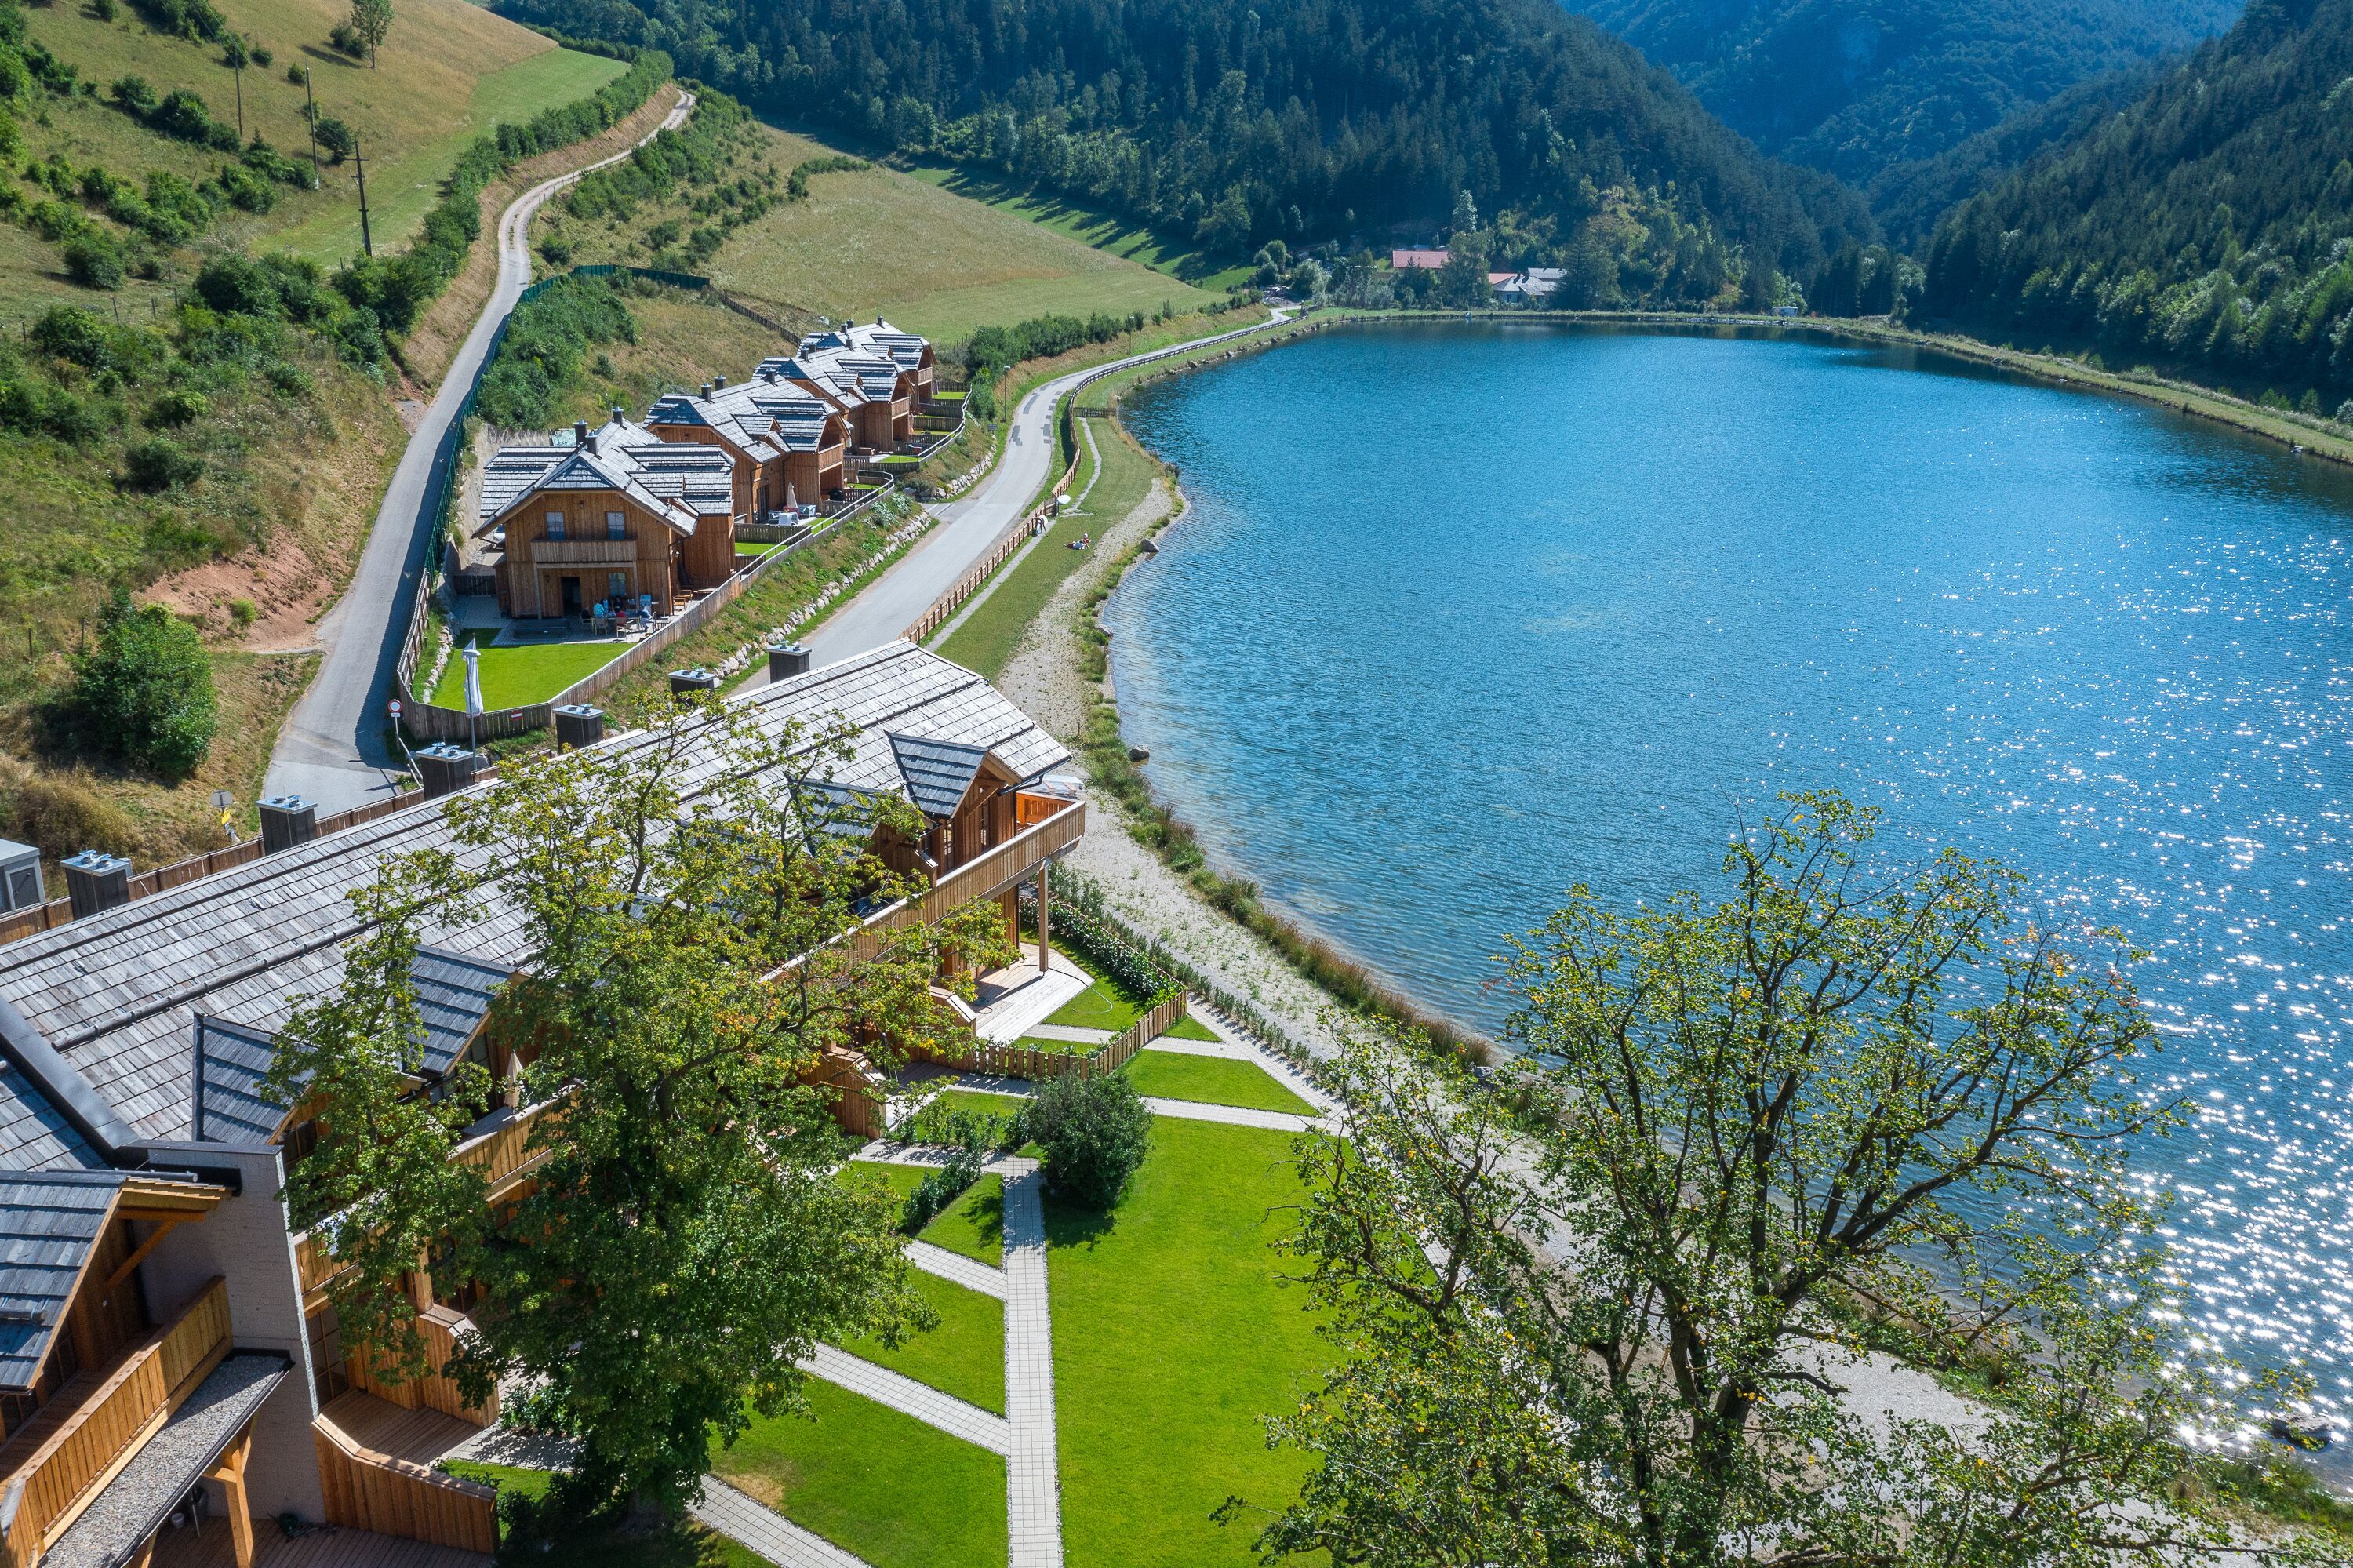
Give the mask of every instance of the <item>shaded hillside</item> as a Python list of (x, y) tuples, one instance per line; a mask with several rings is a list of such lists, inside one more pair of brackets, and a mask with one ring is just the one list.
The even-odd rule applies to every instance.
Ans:
[(2238, 8), (2235, 0), (1567, 0), (1567, 5), (1621, 35), (1691, 86), (1703, 103), (1767, 152), (1866, 185), (1891, 164), (1930, 159), (2077, 83), (2187, 47), (2226, 26)]
[(2353, 389), (2353, 0), (2257, 0), (2242, 21), (2076, 145), (1966, 202), (1940, 224), (1928, 253), (1925, 311), (1986, 334), (2098, 343), (2110, 356), (2158, 361), (2252, 391), (2276, 387), (2313, 409), (2334, 409)]
[(886, 8), (827, 5), (803, 0), (750, 8), (702, 0), (509, 0), (507, 14), (575, 34), (666, 48), (681, 67), (781, 116), (818, 120), (881, 143), (998, 171), (1240, 256), (1275, 238), (1290, 244), (1439, 229), (1467, 188), (1483, 215), (1510, 209), (1535, 229), (1529, 249), (1567, 248), (1617, 191), (1657, 204), (1641, 238), (1665, 235), (1643, 276), (1650, 302), (1696, 302), (1719, 296), (1746, 274), (1742, 248), (1766, 249), (1785, 271), (1802, 272), (1868, 225), (1858, 198), (1820, 176), (1767, 164), (1711, 117), (1684, 90), (1619, 41), (1542, 0), (912, 0)]

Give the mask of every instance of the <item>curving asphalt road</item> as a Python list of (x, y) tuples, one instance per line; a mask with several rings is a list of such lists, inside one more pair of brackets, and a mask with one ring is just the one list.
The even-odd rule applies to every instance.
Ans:
[(527, 236), (531, 219), (546, 201), (592, 169), (622, 160), (659, 130), (682, 125), (696, 100), (683, 92), (670, 115), (633, 148), (535, 185), (507, 207), (498, 225), (499, 276), (495, 290), (445, 376), (395, 471), (351, 583), (316, 629), (324, 653), (320, 669), (280, 734), (264, 782), (267, 795), (295, 793), (315, 803), (322, 815), (345, 810), (391, 793), (394, 772), (404, 768), (385, 740), (396, 663), (406, 635), (410, 598), (418, 590), (431, 524), (420, 514), (451, 423), (479, 374), (493, 336), (532, 279)]
[[(1059, 471), (1054, 411), (1062, 397), (1094, 377), (1261, 330), (1267, 323), (1248, 327), (1122, 359), (1042, 383), (1020, 401), (1010, 423), (1002, 455), (992, 471), (961, 498), (934, 509), (942, 521), (898, 563), (804, 639), (819, 667), (897, 640), (1024, 512), (1051, 472)], [(767, 680), (764, 662), (739, 690), (754, 689)]]

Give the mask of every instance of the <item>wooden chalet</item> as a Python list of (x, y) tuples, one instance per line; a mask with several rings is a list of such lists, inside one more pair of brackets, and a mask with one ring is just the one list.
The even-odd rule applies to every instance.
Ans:
[(849, 482), (847, 462), (850, 426), (841, 408), (774, 373), (731, 387), (723, 379), (704, 384), (698, 394), (675, 393), (658, 399), (647, 415), (644, 428), (665, 441), (707, 445), (726, 452), (733, 467), (733, 503), (737, 517), (760, 522), (804, 505), (840, 500)]
[(914, 414), (919, 404), (916, 370), (884, 354), (855, 347), (843, 328), (804, 336), (793, 354), (764, 360), (755, 369), (754, 377), (777, 379), (802, 387), (842, 413), (854, 441), (863, 449), (887, 453), (913, 437)]
[[(486, 1568), (497, 1540), (493, 1493), (431, 1467), (496, 1415), (466, 1404), (441, 1370), (470, 1329), (475, 1289), (427, 1255), (408, 1277), (432, 1370), (413, 1383), (385, 1383), (334, 1321), (333, 1217), (290, 1213), (281, 1197), (287, 1167), (315, 1141), (311, 1105), (277, 1103), (267, 1086), (279, 1034), (301, 998), (332, 992), (362, 922), (345, 896), (392, 855), (432, 846), (474, 861), (449, 832), (440, 801), (426, 801), (0, 946), (0, 1568), (95, 1568), (195, 1560), (239, 1565), (280, 1548), (279, 1518), (337, 1526), (337, 1561), (396, 1561), (390, 1536), (438, 1549), (437, 1568)], [(1070, 755), (979, 676), (902, 641), (748, 694), (735, 710), (767, 733), (844, 731), (849, 750), (821, 787), (857, 796), (904, 795), (928, 822), (921, 838), (879, 847), (931, 874), (928, 891), (867, 913), (848, 950), (871, 953), (885, 932), (977, 901), (1002, 902), (1079, 842), (1086, 814), (1047, 779)], [(537, 1176), (532, 1131), (561, 1104), (521, 1102), (515, 1054), (501, 1043), (498, 998), (533, 950), (522, 912), (497, 907), (426, 933), (412, 975), (426, 1031), (412, 1093), (441, 1096), (459, 1063), (480, 1063), (497, 1084), (451, 1157), (481, 1170), (491, 1203), (514, 1201)], [(864, 1106), (872, 1071), (854, 1052), (811, 1069)], [(677, 766), (690, 798), (724, 764), (718, 746), (695, 748)], [(596, 744), (623, 750), (650, 742), (624, 733)]]
[(736, 477), (732, 458), (720, 450), (669, 440), (622, 418), (618, 409), (601, 429), (575, 425), (573, 444), (503, 447), (483, 468), (476, 538), (504, 528), (504, 547), (494, 569), (501, 609), (514, 619), (577, 618), (599, 601), (651, 598), (656, 615), (671, 615), (690, 594), (716, 587), (733, 572)]

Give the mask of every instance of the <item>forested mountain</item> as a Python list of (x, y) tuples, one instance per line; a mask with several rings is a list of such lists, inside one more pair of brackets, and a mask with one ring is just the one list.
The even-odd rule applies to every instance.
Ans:
[(1827, 170), (1860, 186), (1891, 165), (1934, 158), (2021, 110), (2047, 101), (2074, 84), (2184, 48), (2228, 25), (2237, 0), (1566, 0), (1687, 81), (1704, 103), (1768, 154)]
[(1605, 250), (1620, 264), (1616, 298), (1648, 304), (1692, 303), (1768, 291), (1743, 257), (1760, 251), (1797, 276), (1869, 227), (1860, 198), (1820, 175), (1767, 163), (1630, 48), (1546, 0), (901, 0), (885, 6), (806, 0), (509, 0), (502, 9), (518, 19), (617, 42), (659, 43), (690, 73), (781, 115), (828, 122), (898, 147), (981, 164), (1183, 233), (1237, 256), (1261, 245), (1436, 232), (1467, 188), (1482, 214), (1511, 213), (1520, 260)]
[(2353, 0), (2255, 0), (2236, 27), (2169, 72), (2146, 96), (2074, 146), (1968, 200), (1939, 224), (1928, 255), (1924, 313), (1987, 334), (2098, 343), (2109, 357), (2160, 361), (2251, 389), (2274, 389), (2329, 410), (2353, 391)]

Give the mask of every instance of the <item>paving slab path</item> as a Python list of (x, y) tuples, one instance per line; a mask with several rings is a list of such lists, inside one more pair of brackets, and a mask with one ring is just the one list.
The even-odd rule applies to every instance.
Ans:
[(702, 1480), (703, 1498), (688, 1509), (691, 1518), (782, 1568), (870, 1568), (864, 1560), (786, 1519), (714, 1475), (706, 1475)]

